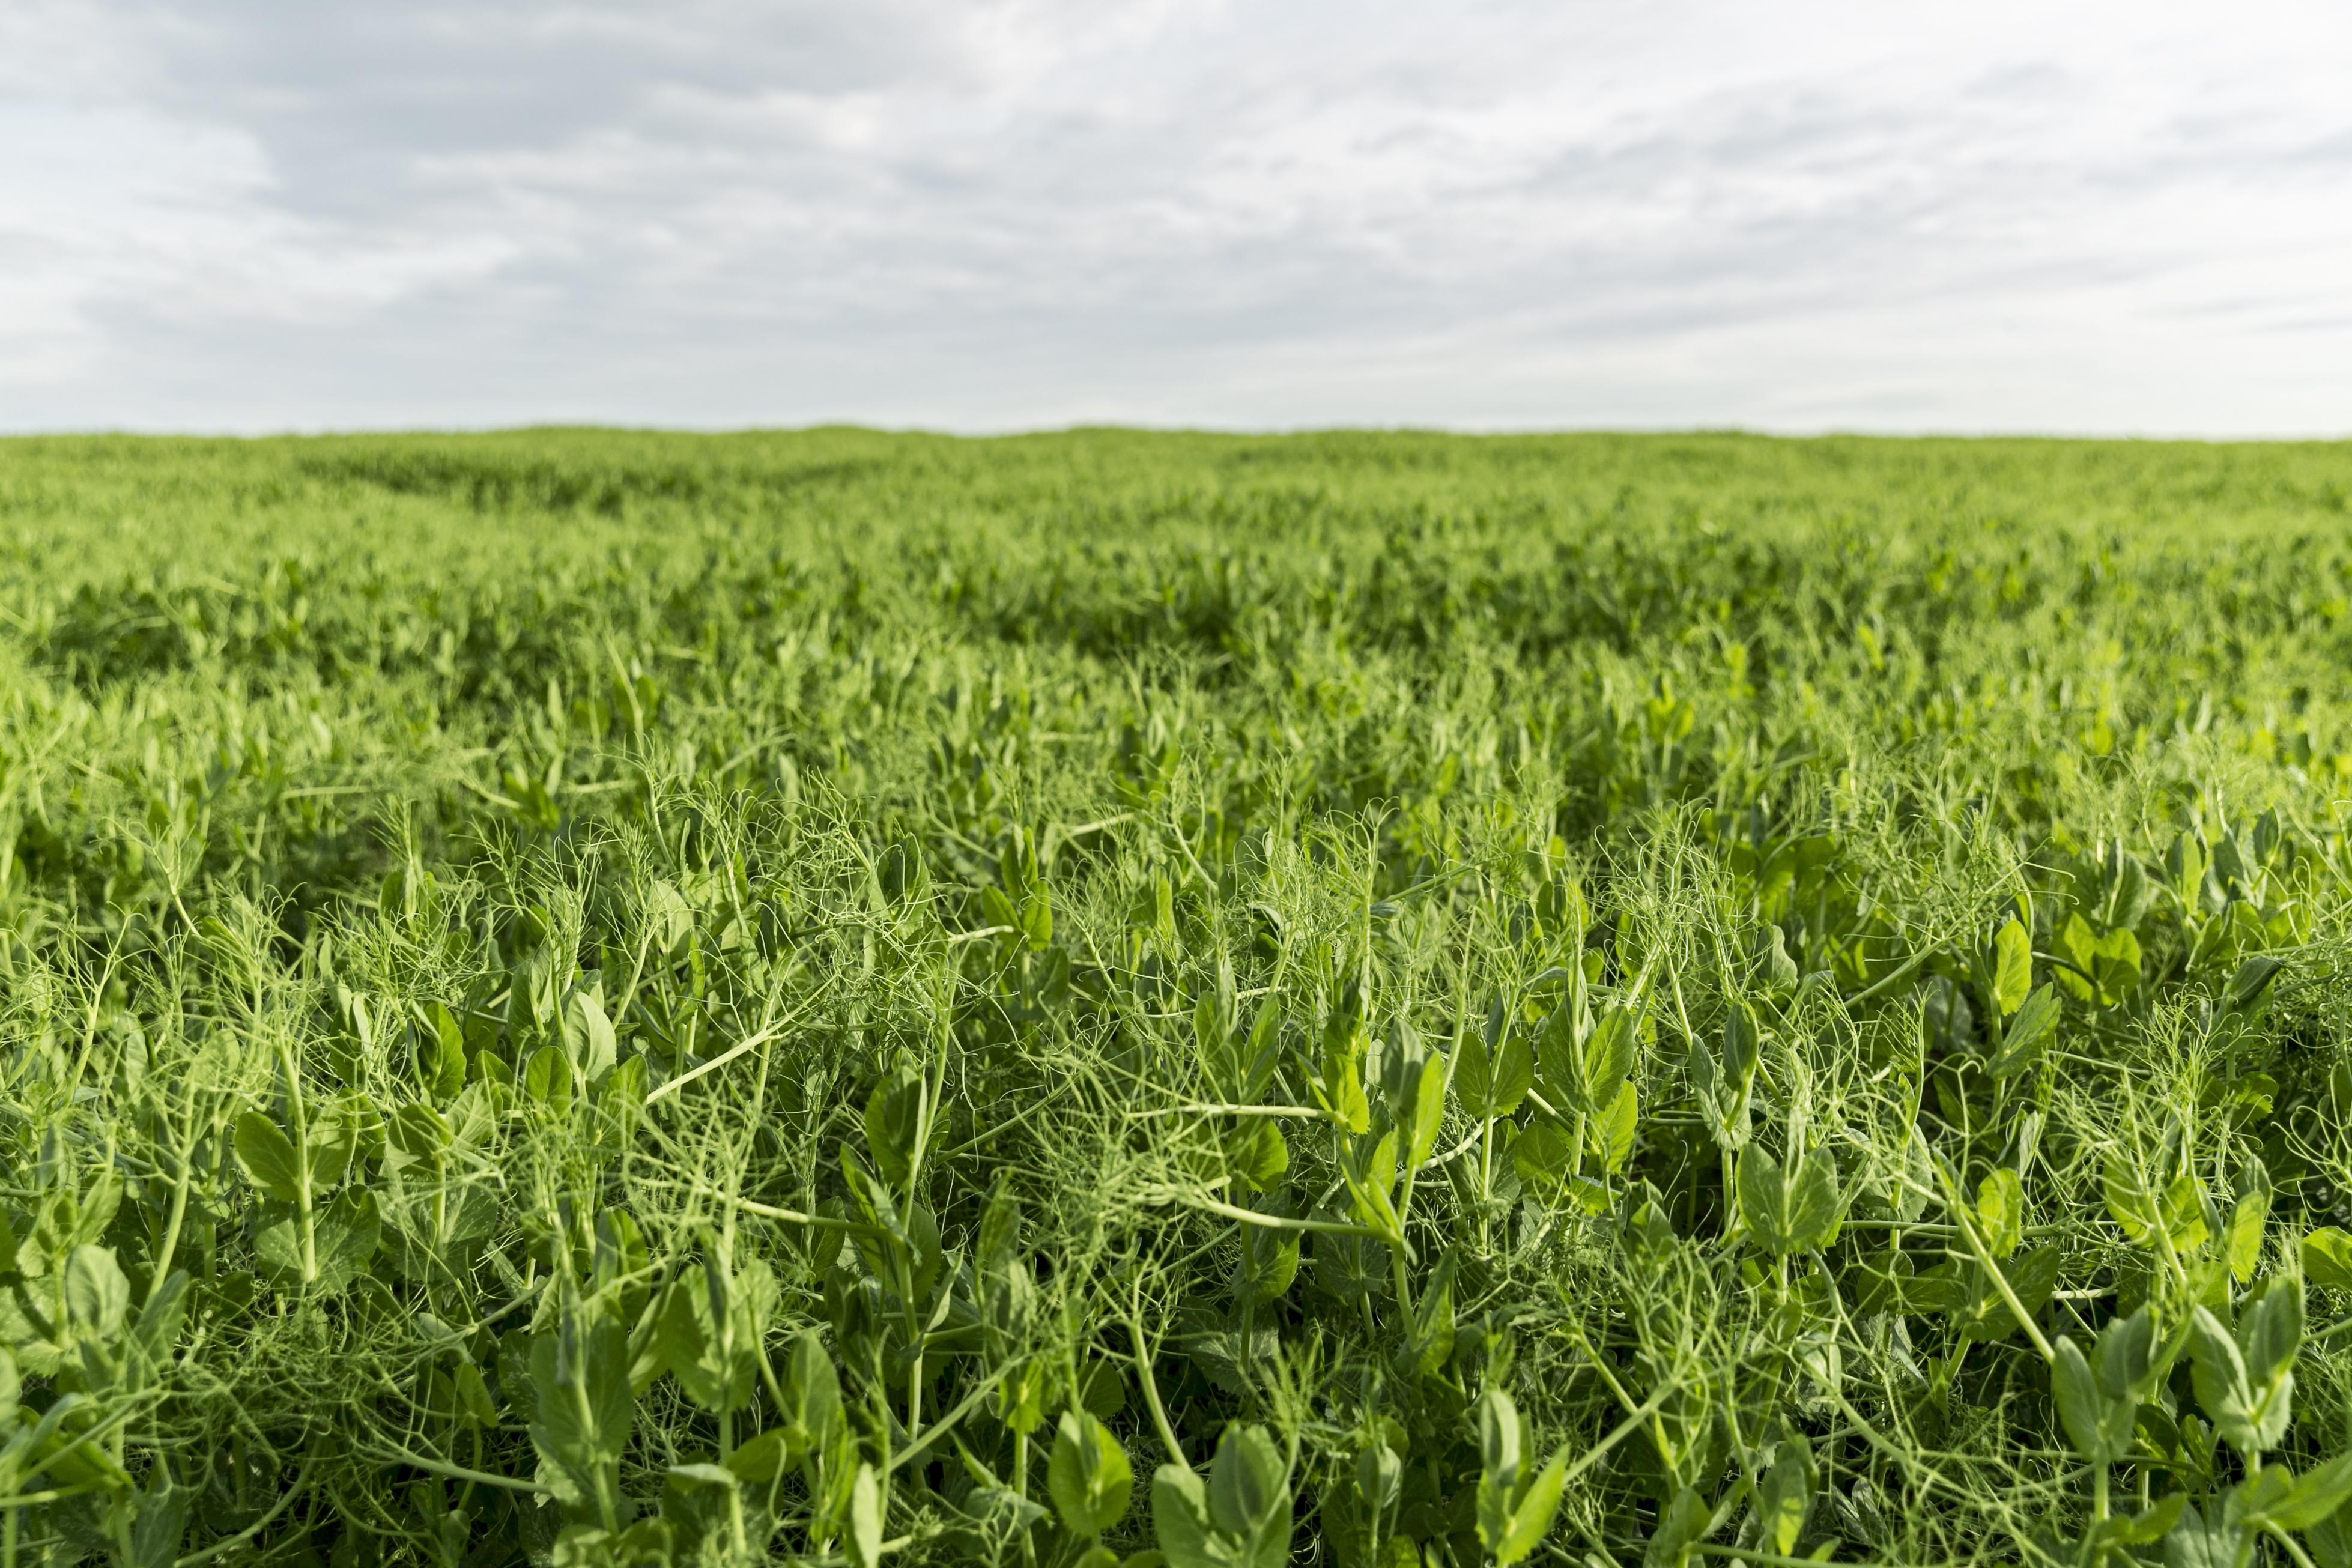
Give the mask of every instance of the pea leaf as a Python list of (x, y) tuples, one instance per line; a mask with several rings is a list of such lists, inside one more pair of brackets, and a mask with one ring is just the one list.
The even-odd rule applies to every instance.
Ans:
[(1977, 1205), (1977, 1221), (1989, 1251), (1997, 1259), (2007, 1259), (2016, 1251), (2023, 1240), (2024, 1199), (2021, 1184), (2015, 1170), (1999, 1166), (1980, 1183)]
[(2326, 1289), (2352, 1290), (2352, 1233), (2330, 1226), (2314, 1230), (2303, 1237), (2299, 1249), (2304, 1271), (2309, 1283)]
[(267, 1197), (287, 1203), (298, 1202), (300, 1195), (300, 1171), (294, 1145), (273, 1121), (258, 1113), (249, 1110), (239, 1113), (235, 1122), (234, 1145), (238, 1163), (253, 1185)]
[(1048, 1488), (1063, 1522), (1076, 1536), (1097, 1537), (1125, 1515), (1132, 1490), (1132, 1469), (1116, 1438), (1100, 1420), (1082, 1410), (1071, 1410), (1062, 1416), (1048, 1466)]
[(1622, 1171), (1631, 1156), (1638, 1124), (1638, 1099), (1635, 1086), (1630, 1082), (1621, 1084), (1612, 1102), (1589, 1120), (1587, 1131), (1589, 1147), (1604, 1171), (1613, 1175)]
[(2005, 1017), (2019, 1012), (2032, 988), (2031, 939), (2020, 922), (2011, 919), (1996, 934), (1993, 991), (2000, 1014)]
[(1757, 1494), (1757, 1510), (1765, 1543), (1780, 1556), (1793, 1556), (1812, 1503), (1814, 1468), (1810, 1447), (1802, 1437), (1793, 1433), (1782, 1438)]
[(1742, 1217), (1760, 1247), (1780, 1255), (1822, 1249), (1835, 1240), (1843, 1220), (1838, 1190), (1839, 1175), (1833, 1158), (1823, 1149), (1800, 1154), (1785, 1166), (1759, 1148), (1750, 1147), (1740, 1155), (1736, 1180)]
[(905, 1190), (914, 1167), (925, 1085), (921, 1076), (912, 1067), (903, 1066), (884, 1077), (870, 1093), (865, 1110), (863, 1128), (867, 1149), (877, 1173), (895, 1188)]
[(2038, 1064), (2044, 1048), (2054, 1033), (2059, 1009), (2052, 988), (2047, 985), (2033, 989), (2017, 1009), (1988, 1069), (1995, 1080), (2008, 1077)]
[(2242, 1194), (2234, 1205), (2224, 1231), (2225, 1252), (2232, 1273), (2242, 1285), (2252, 1283), (2260, 1262), (2264, 1227), (2270, 1207), (2270, 1193), (2266, 1187)]

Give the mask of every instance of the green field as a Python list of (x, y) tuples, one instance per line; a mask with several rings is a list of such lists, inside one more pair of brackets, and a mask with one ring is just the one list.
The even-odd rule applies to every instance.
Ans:
[(1056, 435), (978, 442), (842, 431), (709, 438), (559, 431), (473, 437), (0, 442), (0, 1563), (656, 1565), (755, 1562), (1206, 1567), (1861, 1563), (2352, 1568), (2352, 447), (1668, 437)]

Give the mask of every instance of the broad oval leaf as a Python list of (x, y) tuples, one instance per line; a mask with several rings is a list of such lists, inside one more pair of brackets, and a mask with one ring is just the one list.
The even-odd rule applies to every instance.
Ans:
[(1062, 1416), (1048, 1465), (1048, 1488), (1064, 1524), (1076, 1535), (1097, 1537), (1125, 1515), (1132, 1490), (1132, 1469), (1118, 1440), (1099, 1419), (1084, 1410), (1071, 1410)]
[(233, 1141), (238, 1163), (253, 1185), (267, 1197), (289, 1204), (300, 1200), (301, 1175), (293, 1144), (273, 1121), (259, 1113), (247, 1110), (236, 1118)]

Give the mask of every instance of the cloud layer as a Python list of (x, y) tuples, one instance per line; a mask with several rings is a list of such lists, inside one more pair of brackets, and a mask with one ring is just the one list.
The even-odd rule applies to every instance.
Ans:
[(843, 419), (987, 430), (1097, 419), (1276, 427), (1338, 423), (2352, 434), (2352, 15), (2328, 0), (1926, 8), (1812, 0), (1767, 7), (1720, 0), (1244, 5), (949, 0), (411, 3), (373, 7), (226, 1), (202, 7), (22, 0), (0, 15), (0, 426), (271, 429), (585, 420), (726, 425)]

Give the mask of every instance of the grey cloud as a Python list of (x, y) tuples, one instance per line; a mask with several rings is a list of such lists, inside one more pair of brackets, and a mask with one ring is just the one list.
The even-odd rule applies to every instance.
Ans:
[[(299, 425), (598, 419), (723, 423), (849, 417), (991, 427), (1103, 416), (1286, 423), (1370, 418), (1532, 423), (1577, 419), (1993, 423), (2047, 344), (2023, 324), (2083, 318), (2084, 362), (2124, 339), (2105, 317), (2138, 322), (2150, 362), (2241, 355), (2240, 389), (2153, 417), (2293, 419), (2352, 428), (2352, 406), (2315, 402), (2303, 367), (2230, 338), (2262, 312), (2325, 322), (2326, 267), (2288, 267), (2282, 237), (2352, 260), (2352, 226), (2311, 206), (2347, 194), (2352, 115), (2320, 99), (2191, 102), (2192, 58), (2169, 105), (2062, 39), (1987, 48), (1898, 89), (1872, 70), (1819, 70), (1801, 47), (1754, 62), (1705, 34), (1744, 15), (1720, 0), (1667, 5), (1147, 9), (1042, 1), (637, 5), (543, 0), (323, 7), (289, 3), (77, 10), (115, 96), (165, 121), (250, 138), (269, 183), (223, 203), (210, 267), (237, 287), (196, 287), (199, 261), (143, 255), (128, 287), (102, 287), (82, 257), (142, 243), (138, 225), (52, 245), (69, 313), (12, 320), (0, 287), (0, 338), (78, 342), (79, 368), (32, 380), (0, 370), (0, 422)], [(2229, 245), (2160, 204), (2201, 189), (2271, 192), (2263, 231)], [(2150, 419), (2145, 387), (2118, 382), (2083, 426)], [(347, 298), (339, 269), (413, 252), (394, 281)], [(307, 305), (277, 312), (234, 302), (269, 295), (277, 267)], [(0, 174), (0, 247), (39, 247), (44, 236), (10, 232)]]

